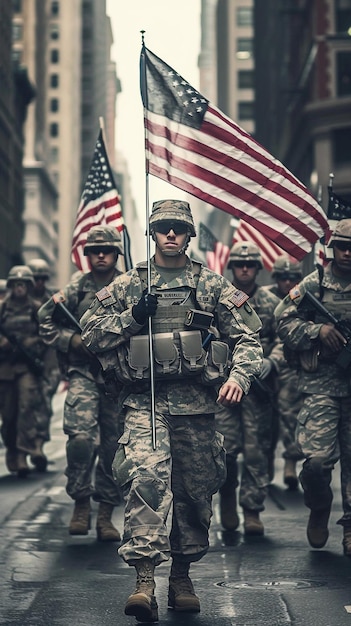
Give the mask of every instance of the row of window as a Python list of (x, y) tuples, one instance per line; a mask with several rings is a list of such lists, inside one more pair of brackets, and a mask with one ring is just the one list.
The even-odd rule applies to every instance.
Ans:
[[(52, 0), (51, 5), (51, 15), (56, 18), (59, 14), (60, 4), (59, 0)], [(23, 12), (22, 11), (23, 0), (12, 0), (12, 4), (13, 12), (16, 14)]]

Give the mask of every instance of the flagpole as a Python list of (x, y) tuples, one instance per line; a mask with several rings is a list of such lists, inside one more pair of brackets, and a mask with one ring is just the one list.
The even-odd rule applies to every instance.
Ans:
[[(155, 385), (154, 362), (153, 348), (152, 329), (152, 318), (148, 317), (148, 324), (149, 352), (150, 369), (151, 415), (152, 444), (153, 450), (156, 450), (156, 421), (155, 398)], [(148, 294), (151, 294), (151, 253), (150, 236), (149, 213), (149, 176), (146, 155), (146, 147), (147, 131), (145, 123), (144, 125), (144, 139), (145, 161), (145, 173), (146, 177), (145, 181), (146, 187), (146, 230), (147, 274), (147, 290)], [(141, 31), (142, 39), (142, 58), (143, 62), (141, 75), (141, 79), (144, 83), (143, 92), (147, 98), (146, 72), (146, 68), (144, 35), (145, 31)], [(144, 102), (144, 115), (147, 108)]]

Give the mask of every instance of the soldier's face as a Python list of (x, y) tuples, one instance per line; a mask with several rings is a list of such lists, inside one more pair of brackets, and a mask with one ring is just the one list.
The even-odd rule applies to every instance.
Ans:
[(165, 222), (155, 225), (155, 232), (156, 254), (167, 256), (176, 256), (182, 253), (187, 241), (188, 236), (187, 227), (182, 223), (174, 225), (171, 223)]
[(233, 262), (232, 267), (233, 277), (235, 285), (240, 286), (245, 290), (244, 287), (252, 285), (255, 281), (258, 271), (258, 267), (256, 261), (238, 261), (234, 263)]
[(88, 254), (90, 261), (92, 269), (93, 270), (99, 273), (109, 272), (116, 265), (117, 255), (115, 249), (112, 247), (91, 248)]
[(334, 271), (336, 268), (336, 273), (348, 275), (351, 274), (351, 240), (348, 242), (335, 242), (333, 247), (334, 255)]
[(26, 281), (18, 280), (14, 280), (11, 285), (12, 291), (12, 295), (17, 299), (21, 299), (27, 296), (28, 290), (28, 285)]
[(283, 274), (279, 276), (276, 280), (279, 292), (281, 295), (286, 296), (290, 291), (301, 279), (301, 275), (297, 274), (292, 274), (286, 273), (288, 274)]

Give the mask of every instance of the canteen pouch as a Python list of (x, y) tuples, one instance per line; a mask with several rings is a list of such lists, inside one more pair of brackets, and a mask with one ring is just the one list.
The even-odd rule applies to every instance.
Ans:
[(207, 352), (205, 365), (201, 377), (202, 382), (209, 385), (221, 384), (227, 379), (229, 366), (229, 347), (225, 342), (214, 340), (212, 340)]
[(214, 315), (211, 313), (195, 309), (191, 309), (187, 312), (184, 324), (188, 327), (194, 329), (204, 330), (208, 330), (214, 319)]
[(205, 363), (206, 353), (202, 347), (202, 340), (201, 333), (198, 329), (193, 331), (180, 331), (179, 336), (181, 356), (181, 369), (183, 374), (197, 375), (202, 372)]
[(173, 332), (169, 332), (165, 333), (156, 333), (154, 336), (153, 346), (154, 348), (155, 374), (157, 378), (168, 376), (174, 377), (178, 375), (180, 371), (180, 358), (179, 351), (174, 342), (174, 337)]
[(149, 339), (147, 335), (137, 335), (131, 337), (127, 357), (131, 375), (131, 379), (140, 381), (141, 380), (149, 379), (150, 375), (149, 346)]

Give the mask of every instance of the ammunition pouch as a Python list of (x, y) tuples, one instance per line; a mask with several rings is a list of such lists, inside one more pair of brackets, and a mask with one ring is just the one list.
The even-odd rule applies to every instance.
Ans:
[[(201, 382), (208, 384), (218, 384), (227, 378), (229, 349), (227, 345), (223, 342), (212, 341), (207, 352), (202, 346), (202, 335), (200, 330), (186, 330), (180, 331), (155, 333), (152, 337), (153, 343), (154, 369), (155, 380), (168, 380), (187, 379), (191, 377), (200, 377)], [(115, 368), (116, 376), (121, 383), (128, 384), (150, 380), (149, 339), (149, 335), (138, 335), (131, 338), (129, 344), (123, 344), (116, 349), (117, 363)]]

